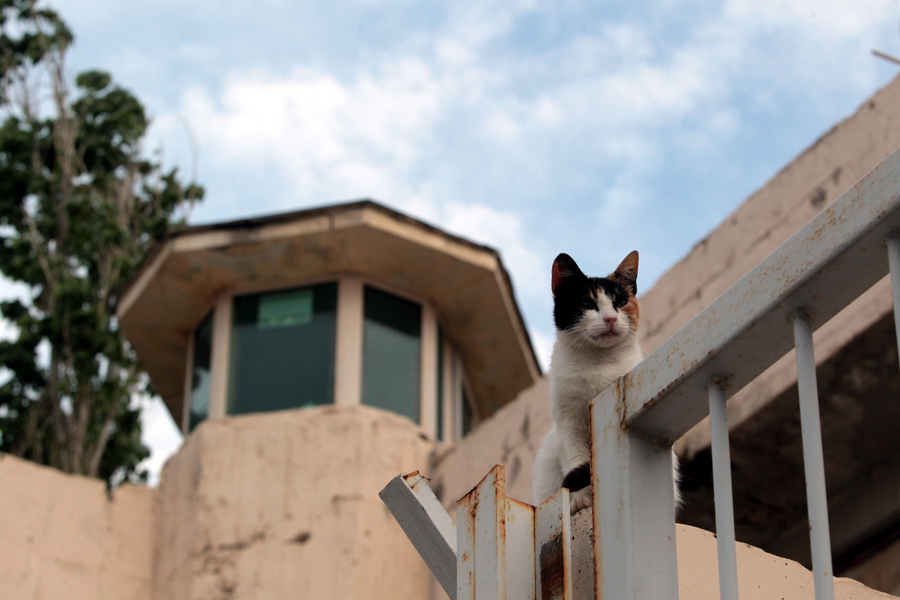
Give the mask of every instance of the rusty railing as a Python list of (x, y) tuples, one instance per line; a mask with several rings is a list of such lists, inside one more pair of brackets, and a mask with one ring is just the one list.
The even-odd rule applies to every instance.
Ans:
[[(891, 272), (895, 319), (900, 333), (900, 150), (891, 155), (645, 359), (634, 370), (601, 393), (592, 403), (593, 585), (577, 594), (615, 600), (678, 599), (674, 497), (671, 445), (709, 414), (711, 431), (721, 599), (738, 599), (726, 401), (791, 350), (795, 349), (816, 600), (834, 600), (834, 590), (812, 333)], [(496, 468), (458, 504), (456, 532), (424, 481), (395, 478), (381, 494), (412, 540), (430, 527), (410, 515), (443, 513), (442, 531), (424, 536), (449, 540), (441, 553), (415, 545), (452, 599), (523, 598), (571, 598), (576, 587), (572, 574), (567, 491), (563, 490), (537, 509), (505, 498), (502, 468)]]

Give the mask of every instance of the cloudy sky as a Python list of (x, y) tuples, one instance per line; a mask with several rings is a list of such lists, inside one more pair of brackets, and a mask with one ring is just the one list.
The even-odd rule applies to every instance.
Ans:
[[(165, 162), (191, 172), (193, 138), (199, 178), (208, 196), (192, 213), (193, 224), (303, 208), (366, 197), (501, 251), (539, 355), (546, 363), (553, 335), (548, 269), (557, 252), (568, 252), (590, 274), (607, 274), (632, 248), (641, 251), (640, 285), (644, 290), (755, 189), (896, 74), (898, 68), (871, 55), (872, 48), (900, 55), (900, 3), (896, 0), (761, 0), (683, 1), (475, 0), (438, 1), (155, 0), (149, 3), (114, 0), (52, 0), (77, 35), (69, 63), (73, 73), (87, 68), (104, 68), (142, 100), (155, 120), (146, 147), (162, 150)], [(157, 406), (147, 412), (147, 434), (160, 448), (178, 445), (166, 414)]]

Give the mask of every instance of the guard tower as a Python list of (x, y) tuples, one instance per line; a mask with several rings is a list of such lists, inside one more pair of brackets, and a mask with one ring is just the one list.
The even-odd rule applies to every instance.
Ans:
[(427, 463), (436, 443), (455, 441), (540, 378), (540, 370), (499, 254), (367, 200), (346, 204), (246, 220), (186, 228), (174, 233), (150, 254), (120, 297), (119, 322), (165, 403), (187, 437), (186, 445), (167, 465), (161, 480), (162, 534), (175, 549), (157, 565), (157, 588), (171, 597), (200, 598), (213, 589), (243, 589), (253, 584), (272, 596), (292, 590), (294, 596), (364, 597), (373, 584), (399, 590), (428, 583), (428, 577), (409, 577), (422, 564), (405, 542), (395, 545), (412, 556), (378, 556), (388, 537), (402, 537), (376, 496), (385, 478)]

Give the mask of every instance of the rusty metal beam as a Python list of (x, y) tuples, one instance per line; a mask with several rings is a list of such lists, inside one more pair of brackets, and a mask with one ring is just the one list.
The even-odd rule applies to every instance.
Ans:
[(416, 472), (404, 476), (398, 475), (382, 489), (379, 495), (451, 600), (456, 600), (457, 578), (456, 534), (452, 521), (428, 485), (428, 479)]
[(510, 498), (506, 498), (506, 517), (505, 521), (506, 551), (506, 571), (507, 577), (506, 590), (508, 599), (536, 600), (535, 569), (535, 538), (536, 528), (535, 513), (536, 509), (530, 505)]
[(456, 600), (506, 600), (506, 585), (505, 468), (498, 464), (487, 474), (475, 488), (457, 502), (457, 577)]
[(562, 488), (535, 509), (535, 537), (534, 542), (536, 585), (536, 600), (572, 600), (573, 592), (572, 563), (572, 538), (570, 522), (570, 506), (569, 489)]
[(594, 558), (596, 588), (600, 598), (622, 600), (677, 600), (678, 594), (673, 468), (673, 454), (669, 445), (622, 427), (622, 410), (625, 402), (624, 389), (620, 380), (608, 388), (592, 405), (592, 499), (594, 510)]

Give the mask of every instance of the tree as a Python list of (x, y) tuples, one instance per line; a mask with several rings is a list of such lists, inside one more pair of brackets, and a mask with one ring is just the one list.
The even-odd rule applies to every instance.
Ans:
[(87, 71), (74, 78), (74, 94), (65, 70), (65, 55), (74, 37), (56, 12), (36, 6), (39, 0), (0, 0), (0, 255), (0, 271), (5, 277), (26, 284), (30, 299), (0, 302), (3, 316), (17, 327), (17, 338), (0, 344), (0, 450), (70, 472), (103, 478), (113, 485), (124, 478), (141, 479), (136, 465), (149, 454), (140, 439), (139, 409), (132, 400), (136, 394), (152, 392), (116, 322), (117, 289), (126, 281), (150, 246), (185, 218), (187, 208), (202, 197), (202, 187), (180, 183), (176, 168), (165, 172), (159, 163), (143, 157), (141, 143), (149, 122), (139, 101), (104, 72)]

